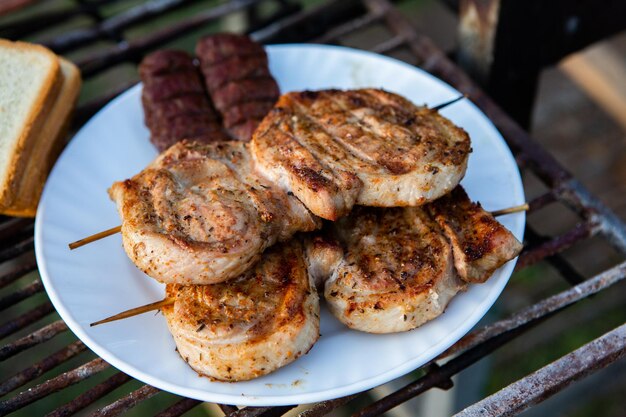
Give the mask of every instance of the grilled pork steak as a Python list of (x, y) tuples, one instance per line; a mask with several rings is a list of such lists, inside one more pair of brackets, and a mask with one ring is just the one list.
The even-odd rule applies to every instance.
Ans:
[(184, 286), (172, 284), (167, 286), (167, 296), (176, 299), (174, 304), (162, 309), (181, 356), (197, 373), (219, 380), (238, 381), (259, 377), (291, 362), (308, 351), (319, 337), (319, 303), (317, 293), (307, 274), (301, 242), (293, 240), (275, 246), (264, 253), (263, 258), (256, 266), (234, 279), (224, 283), (204, 286)]
[(307, 91), (284, 94), (253, 135), (251, 150), (260, 170), (271, 180), (293, 193), (315, 214), (326, 219), (335, 220), (349, 212), (354, 204), (385, 207), (420, 205), (444, 195), (456, 186), (464, 175), (470, 150), (470, 139), (464, 130), (456, 126), (436, 111), (414, 105), (399, 95), (375, 89)]
[(123, 245), (129, 257), (146, 274), (164, 283), (193, 284), (213, 284), (240, 275), (260, 259), (262, 251), (277, 242), (287, 240), (298, 231), (310, 231), (319, 227), (319, 221), (294, 197), (285, 193), (255, 171), (246, 144), (235, 142), (204, 144), (183, 141), (171, 147), (140, 173), (128, 180), (114, 183), (108, 193), (116, 203), (122, 220)]
[(331, 225), (330, 230), (335, 239), (319, 236), (312, 240), (307, 252), (309, 264), (315, 266), (309, 270), (315, 280), (325, 282), (324, 294), (330, 309), (337, 318), (351, 328), (374, 333), (383, 333), (410, 330), (442, 314), (452, 297), (469, 282), (484, 282), (498, 268), (519, 254), (523, 246), (513, 235), (477, 204), (471, 202), (460, 185), (451, 194), (422, 207), (380, 209), (376, 208), (357, 207), (350, 215)]

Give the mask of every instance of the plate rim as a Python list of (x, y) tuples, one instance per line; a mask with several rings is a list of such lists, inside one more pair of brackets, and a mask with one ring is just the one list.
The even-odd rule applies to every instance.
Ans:
[[(181, 386), (151, 375), (117, 357), (89, 336), (60, 299), (48, 272), (47, 262), (43, 252), (43, 228), (46, 216), (45, 195), (48, 187), (44, 187), (35, 222), (35, 254), (41, 278), (47, 293), (56, 310), (71, 331), (93, 351), (112, 366), (143, 382), (172, 393), (204, 401), (252, 406), (290, 405), (316, 402), (360, 392), (380, 385), (406, 374), (423, 365), (414, 358), (375, 376), (334, 388), (305, 393), (297, 392), (286, 395), (268, 395), (259, 396), (244, 394), (239, 395), (219, 393), (188, 387)], [(444, 351), (466, 334), (491, 308), (508, 282), (518, 258), (517, 257), (502, 267), (506, 278), (499, 281), (490, 289), (488, 306), (478, 316), (475, 320), (465, 320), (462, 325), (447, 334), (445, 341), (431, 347), (425, 352), (436, 351), (436, 353), (427, 355), (432, 358)], [(420, 73), (449, 91), (460, 94), (455, 88), (420, 68), (394, 58), (367, 51), (342, 46), (310, 44), (278, 44), (266, 46), (270, 49), (306, 49), (331, 50), (383, 60)], [(520, 193), (519, 197), (524, 201), (524, 190), (520, 172), (510, 149), (501, 134), (488, 117), (468, 99), (467, 101), (473, 108), (499, 137), (500, 154), (505, 155), (516, 169), (513, 173), (513, 188)], [(139, 82), (109, 102), (85, 123), (75, 135), (88, 128), (111, 108), (118, 105), (120, 101), (130, 99), (142, 87)], [(520, 213), (521, 218), (520, 223), (521, 231), (515, 234), (522, 240), (526, 218), (525, 213)], [(419, 356), (425, 356), (423, 351)]]

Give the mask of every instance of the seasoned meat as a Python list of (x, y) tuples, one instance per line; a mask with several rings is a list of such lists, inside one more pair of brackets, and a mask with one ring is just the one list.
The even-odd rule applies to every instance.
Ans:
[(466, 132), (433, 110), (416, 106), (398, 95), (375, 89), (307, 91), (284, 94), (255, 132), (251, 145), (252, 153), (260, 169), (273, 181), (296, 195), (315, 214), (326, 219), (335, 220), (349, 212), (354, 204), (385, 207), (422, 205), (447, 193), (457, 185), (464, 175), (470, 150), (470, 140)]
[(388, 333), (410, 330), (442, 314), (450, 299), (465, 286), (455, 273), (452, 251), (438, 225), (427, 216), (421, 208), (394, 208), (386, 209), (357, 207), (351, 215), (339, 221), (334, 228), (338, 239), (344, 249), (343, 257), (325, 284), (324, 295), (330, 310), (339, 320), (351, 328), (372, 333)]
[(150, 131), (152, 143), (161, 151), (182, 139), (194, 139), (198, 141), (209, 142), (230, 139), (222, 127), (218, 115), (210, 102), (201, 80), (199, 72), (194, 64), (194, 60), (192, 56), (182, 51), (160, 50), (145, 57), (139, 67), (140, 76), (143, 84), (142, 99), (146, 124)]
[(502, 265), (520, 253), (522, 245), (513, 235), (477, 204), (471, 202), (459, 185), (452, 193), (422, 207), (396, 208), (387, 209), (358, 207), (349, 216), (329, 225), (330, 233), (312, 238), (307, 248), (307, 258), (313, 279), (325, 282), (324, 294), (330, 309), (337, 318), (351, 328), (374, 333), (383, 333), (410, 330), (442, 314), (450, 299), (469, 282), (484, 282)]
[(261, 261), (256, 266), (228, 282), (202, 286), (198, 285), (184, 286), (173, 284), (167, 285), (167, 296), (175, 299), (174, 304), (162, 309), (180, 355), (199, 374), (223, 381), (241, 381), (265, 375), (293, 361), (309, 351), (319, 336), (319, 305), (318, 296), (307, 273), (301, 242), (294, 240), (287, 243), (277, 245), (265, 252)]
[(263, 250), (277, 242), (286, 240), (299, 231), (310, 231), (319, 227), (319, 220), (308, 211), (297, 198), (282, 191), (256, 172), (249, 156), (248, 145), (237, 142), (203, 144), (183, 141), (171, 147), (144, 170), (131, 179), (113, 184), (108, 193), (116, 203), (122, 220), (123, 245), (129, 257), (146, 274), (164, 283), (193, 284), (212, 284), (238, 276), (259, 260)]
[(481, 205), (471, 201), (462, 187), (458, 186), (449, 194), (437, 200), (427, 206), (428, 211), (443, 229), (452, 246), (456, 269), (462, 279), (468, 282), (481, 283), (487, 280), (495, 270), (520, 253), (523, 246), (511, 233), (488, 212), (482, 209)]
[(265, 52), (263, 46), (245, 35), (230, 33), (220, 33), (207, 36), (200, 39), (196, 45), (196, 54), (200, 59), (203, 64), (217, 64), (233, 57), (265, 56)]
[(262, 119), (273, 106), (279, 95), (279, 89), (269, 70), (267, 56), (263, 47), (244, 35), (226, 34), (219, 34), (206, 37), (200, 40), (196, 47), (196, 53), (200, 60), (205, 85), (216, 108), (223, 118), (224, 125), (233, 138), (244, 141), (249, 141), (254, 131)]

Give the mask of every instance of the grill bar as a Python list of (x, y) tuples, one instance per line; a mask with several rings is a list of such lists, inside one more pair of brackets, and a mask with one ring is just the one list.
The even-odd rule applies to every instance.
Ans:
[(548, 398), (568, 386), (573, 382), (603, 368), (626, 355), (626, 323), (598, 338), (569, 354), (501, 390), (455, 415), (459, 417), (510, 416), (518, 414), (530, 407)]
[(105, 395), (132, 379), (129, 376), (121, 372), (118, 372), (106, 380), (80, 395), (68, 403), (60, 407), (45, 416), (48, 417), (62, 417), (74, 414), (78, 411), (83, 409)]
[(149, 398), (159, 393), (161, 390), (145, 384), (144, 386), (134, 391), (114, 402), (100, 409), (92, 414), (93, 417), (105, 417), (116, 416), (129, 410), (140, 402)]
[(1, 339), (33, 323), (53, 312), (54, 312), (54, 308), (50, 302), (46, 301), (28, 312), (14, 319), (8, 321), (0, 325), (0, 339)]
[(102, 51), (98, 51), (85, 58), (78, 60), (77, 64), (80, 68), (83, 75), (87, 77), (126, 60), (138, 59), (140, 53), (158, 45), (165, 43), (201, 27), (209, 23), (234, 12), (242, 10), (258, 2), (260, 0), (233, 0), (220, 5), (205, 12), (199, 13), (183, 22), (175, 24), (163, 30), (155, 32), (142, 38), (127, 42), (123, 42)]
[(60, 333), (68, 330), (67, 326), (63, 321), (58, 320), (34, 332), (0, 348), (0, 362), (23, 351), (49, 340)]
[(30, 284), (0, 299), (0, 311), (1, 311), (33, 295), (42, 291), (43, 289), (43, 285), (41, 281), (37, 279)]
[(36, 270), (37, 266), (34, 258), (29, 260), (19, 265), (15, 266), (15, 269), (10, 270), (0, 275), (0, 289), (12, 283), (18, 279), (31, 272)]
[(184, 398), (156, 415), (155, 417), (177, 417), (182, 415), (193, 408), (202, 403), (203, 402), (194, 399)]
[(41, 384), (22, 392), (11, 398), (0, 403), (0, 416), (7, 414), (46, 396), (86, 379), (103, 370), (111, 366), (99, 357), (71, 371), (62, 374)]
[(84, 351), (86, 347), (82, 342), (76, 341), (39, 362), (23, 370), (0, 384), (0, 397), (27, 383), (42, 375), (44, 373)]

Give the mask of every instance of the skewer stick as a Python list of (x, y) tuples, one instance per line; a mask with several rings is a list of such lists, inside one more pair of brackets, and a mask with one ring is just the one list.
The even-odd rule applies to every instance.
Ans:
[(92, 235), (77, 241), (69, 244), (69, 248), (72, 250), (92, 242), (99, 240), (103, 238), (121, 232), (121, 225), (112, 228)]
[[(99, 240), (103, 238), (121, 232), (121, 226), (117, 226), (112, 228), (92, 235), (77, 241), (69, 244), (69, 248), (72, 250), (92, 242)], [(528, 211), (529, 209), (528, 203), (524, 203), (524, 204), (499, 210), (492, 211), (491, 213), (494, 217), (497, 216), (519, 212), (524, 211)]]
[(109, 317), (95, 322), (90, 324), (90, 328), (91, 327), (101, 324), (123, 319), (127, 318), (147, 312), (160, 309), (167, 306), (174, 304), (175, 300), (174, 298), (165, 298), (165, 299), (130, 309)]
[(462, 95), (458, 97), (443, 103), (441, 103), (438, 105), (431, 107), (431, 109), (435, 110), (439, 110), (457, 102), (463, 99), (468, 97), (467, 94), (462, 94)]
[(529, 205), (528, 203), (524, 203), (524, 204), (507, 208), (499, 210), (492, 211), (491, 213), (494, 217), (502, 215), (520, 212), (529, 210)]

